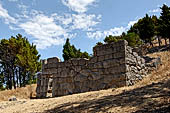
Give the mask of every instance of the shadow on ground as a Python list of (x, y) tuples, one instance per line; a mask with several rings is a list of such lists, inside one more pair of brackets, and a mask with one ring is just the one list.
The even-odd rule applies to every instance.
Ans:
[[(88, 112), (106, 112), (111, 108), (118, 107), (124, 108), (122, 107), (127, 107), (131, 108), (132, 107), (136, 107), (137, 109), (135, 110), (138, 110), (132, 113), (170, 113), (170, 78), (169, 80), (160, 82), (158, 83), (153, 83), (149, 85), (131, 90), (129, 91), (124, 91), (123, 93), (116, 95), (111, 95), (102, 97), (98, 99), (84, 101), (71, 103), (66, 103), (58, 106), (53, 109), (47, 110), (42, 113), (61, 113)], [(155, 99), (159, 98), (160, 100), (158, 101)]]
[(170, 44), (167, 45), (163, 45), (159, 47), (160, 46), (151, 47), (153, 48), (148, 48), (147, 52), (148, 50), (148, 53), (152, 54), (150, 53), (161, 52), (170, 50)]

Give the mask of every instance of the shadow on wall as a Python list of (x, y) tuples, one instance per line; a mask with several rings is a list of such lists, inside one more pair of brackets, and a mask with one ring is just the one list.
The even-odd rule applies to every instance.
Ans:
[[(138, 88), (128, 91), (122, 93), (117, 95), (111, 95), (102, 97), (98, 99), (84, 101), (82, 102), (77, 102), (71, 103), (71, 102), (59, 105), (53, 109), (47, 110), (42, 113), (64, 113), (83, 112), (106, 112), (111, 108), (113, 108), (118, 107), (122, 109), (124, 107), (130, 107), (128, 108), (136, 107), (137, 111), (133, 112), (136, 113), (169, 113), (170, 111), (170, 78), (169, 80), (151, 84), (143, 87)], [(157, 100), (156, 102), (156, 98), (160, 98), (162, 100)], [(73, 106), (74, 104), (79, 105), (77, 106)]]

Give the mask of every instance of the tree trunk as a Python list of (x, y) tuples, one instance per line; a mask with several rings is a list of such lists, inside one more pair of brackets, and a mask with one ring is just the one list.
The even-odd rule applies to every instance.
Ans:
[(9, 79), (10, 77), (9, 81), (10, 79), (9, 84), (9, 89), (12, 90), (12, 77), (10, 72), (9, 74)]
[(16, 81), (17, 87), (19, 87), (19, 81), (18, 72), (17, 68), (15, 69)]
[(21, 76), (21, 68), (19, 66), (19, 81), (20, 87), (22, 87), (22, 83)]
[(161, 38), (162, 37), (158, 36), (158, 40), (159, 46), (160, 47), (162, 43)]
[(16, 86), (15, 75), (14, 69), (12, 69), (13, 82), (14, 89), (16, 89)]
[(152, 41), (150, 41), (150, 44), (153, 48), (153, 44)]
[(167, 45), (167, 39), (165, 37), (165, 45)]
[(24, 69), (23, 80), (23, 85), (25, 88), (26, 84), (26, 78), (25, 80), (26, 76), (26, 71)]

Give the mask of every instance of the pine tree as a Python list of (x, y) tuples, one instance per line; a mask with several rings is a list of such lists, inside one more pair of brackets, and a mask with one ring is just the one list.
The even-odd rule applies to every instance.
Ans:
[(166, 5), (164, 4), (161, 8), (162, 10), (159, 22), (159, 27), (158, 28), (159, 32), (158, 32), (160, 36), (162, 36), (165, 40), (166, 43), (166, 39), (169, 38), (169, 44), (170, 42), (170, 30), (169, 32), (170, 26), (170, 8)]
[(65, 45), (63, 47), (63, 57), (65, 61), (70, 59), (73, 58), (90, 58), (90, 55), (86, 52), (81, 52), (81, 50), (79, 49), (77, 50), (75, 46), (70, 44), (69, 39), (67, 39)]

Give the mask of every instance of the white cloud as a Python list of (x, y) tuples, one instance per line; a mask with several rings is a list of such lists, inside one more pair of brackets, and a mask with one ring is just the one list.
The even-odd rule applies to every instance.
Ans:
[(73, 23), (72, 29), (79, 29), (86, 30), (90, 30), (91, 28), (92, 27), (98, 24), (100, 20), (101, 15), (100, 15), (96, 17), (96, 15), (92, 14), (91, 15), (81, 14), (75, 15), (77, 14), (74, 14), (72, 15)]
[(66, 33), (68, 32), (60, 26), (55, 23), (53, 18), (51, 17), (46, 16), (42, 14), (38, 15), (33, 18), (29, 21), (21, 24), (18, 26), (23, 29), (24, 29), (27, 34), (31, 35), (35, 38), (34, 42), (37, 46), (38, 49), (44, 49), (53, 45), (58, 45), (63, 44), (65, 39), (64, 36), (68, 36), (70, 35)]
[(131, 21), (129, 22), (127, 27), (125, 28), (128, 29), (136, 23), (138, 22), (138, 19), (134, 21)]
[(89, 14), (89, 15), (82, 13), (78, 14), (64, 14), (64, 16), (61, 16), (56, 14), (52, 14), (52, 17), (66, 28), (70, 30), (70, 31), (75, 30), (91, 31), (93, 28), (95, 26), (100, 23), (101, 19), (101, 15)]
[(17, 2), (19, 0), (7, 0), (10, 2)]
[(28, 13), (28, 9), (27, 11), (28, 8), (29, 7), (23, 4), (18, 4), (18, 7), (21, 11), (22, 15), (18, 15), (18, 17), (23, 18), (29, 18)]
[(93, 32), (87, 32), (87, 35), (89, 38), (98, 40), (103, 37), (104, 37), (104, 33), (101, 31), (97, 31), (95, 32), (91, 33)]
[(125, 32), (139, 20), (134, 20), (136, 21), (130, 21), (126, 27), (115, 27), (108, 30), (100, 31), (91, 32), (87, 32), (87, 35), (89, 38), (98, 40), (102, 38), (106, 38), (105, 37), (110, 35), (114, 36), (118, 36), (122, 34), (124, 32)]
[(158, 9), (149, 10), (149, 13), (157, 13), (161, 12), (161, 9), (160, 8), (156, 8)]
[(3, 8), (1, 4), (0, 5), (0, 17), (3, 18), (6, 24), (10, 24), (11, 23), (16, 24), (17, 23), (16, 19), (12, 17), (9, 15), (7, 10)]
[[(63, 15), (59, 15), (56, 13), (54, 13), (48, 16), (43, 13), (42, 11), (38, 11), (33, 9), (29, 10), (29, 7), (23, 4), (19, 4), (17, 5), (20, 10), (20, 14), (15, 14), (15, 18), (9, 15), (7, 10), (3, 8), (1, 4), (0, 5), (0, 17), (4, 19), (6, 24), (8, 24), (10, 29), (13, 30), (23, 30), (29, 35), (33, 37), (32, 40), (37, 46), (38, 49), (44, 49), (54, 45), (60, 45), (64, 43), (66, 38), (72, 38), (76, 36), (76, 32), (78, 31), (75, 30), (88, 31), (93, 31), (93, 27), (100, 23), (102, 15), (89, 14), (81, 13), (75, 14), (71, 14), (67, 13)], [(89, 0), (80, 2), (79, 0), (79, 2), (87, 5), (83, 5), (84, 8), (88, 8), (86, 6), (93, 2)], [(71, 33), (74, 32), (75, 32), (75, 33)]]
[(62, 3), (68, 7), (72, 10), (78, 12), (79, 13), (83, 13), (87, 11), (88, 10), (88, 6), (93, 4), (96, 0), (62, 0)]

